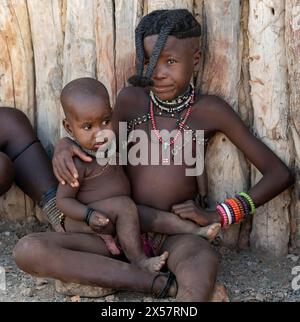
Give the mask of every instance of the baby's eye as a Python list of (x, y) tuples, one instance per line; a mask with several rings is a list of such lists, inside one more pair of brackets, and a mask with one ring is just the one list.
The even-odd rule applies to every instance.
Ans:
[(110, 123), (110, 119), (106, 119), (108, 120), (104, 120), (102, 123), (102, 125), (106, 126)]
[(90, 130), (92, 127), (92, 125), (90, 124), (85, 124), (83, 127), (84, 130)]
[(168, 64), (171, 65), (177, 62), (173, 59), (168, 59)]

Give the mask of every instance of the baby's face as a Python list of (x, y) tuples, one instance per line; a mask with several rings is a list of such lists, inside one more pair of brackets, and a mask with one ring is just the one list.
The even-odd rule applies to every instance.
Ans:
[[(179, 95), (183, 94), (187, 89), (194, 72), (199, 66), (200, 55), (197, 44), (195, 46), (195, 41), (197, 42), (196, 38), (182, 39), (178, 39), (173, 36), (169, 36), (165, 45), (157, 61), (152, 77), (154, 84), (151, 89), (157, 97), (163, 100), (171, 100)], [(158, 37), (156, 34), (145, 38), (144, 41), (145, 57), (146, 65), (149, 61)]]
[[(108, 98), (99, 96), (90, 96), (77, 99), (77, 100), (72, 107), (72, 115), (68, 115), (66, 127), (69, 132), (78, 142), (84, 148), (95, 151), (99, 149), (104, 150), (109, 146), (113, 138), (111, 118), (112, 120), (112, 110)], [(98, 135), (102, 133), (106, 135)], [(111, 130), (106, 132), (105, 130)]]

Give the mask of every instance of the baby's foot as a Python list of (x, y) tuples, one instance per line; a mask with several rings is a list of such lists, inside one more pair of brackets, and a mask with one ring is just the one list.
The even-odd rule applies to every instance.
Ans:
[(166, 264), (166, 261), (169, 255), (169, 254), (167, 251), (162, 254), (162, 255), (154, 257), (147, 258), (140, 261), (137, 264), (139, 267), (148, 271), (153, 272), (160, 271), (162, 267)]
[(221, 227), (221, 224), (217, 223), (209, 225), (208, 226), (199, 228), (199, 229), (197, 232), (198, 235), (207, 239), (210, 241), (212, 241), (217, 235)]

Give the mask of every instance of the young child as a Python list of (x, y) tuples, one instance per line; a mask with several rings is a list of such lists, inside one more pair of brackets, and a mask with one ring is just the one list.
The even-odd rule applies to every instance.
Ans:
[[(218, 97), (206, 95), (194, 95), (193, 89), (190, 85), (194, 72), (198, 72), (200, 56), (199, 46), (200, 26), (191, 13), (183, 9), (176, 10), (157, 10), (145, 16), (140, 22), (136, 30), (137, 74), (129, 80), (136, 87), (129, 87), (121, 91), (118, 96), (112, 123), (117, 130), (120, 121), (127, 121), (129, 126), (146, 131), (152, 130), (156, 131), (156, 138), (160, 145), (173, 143), (164, 142), (158, 131), (164, 129), (170, 130), (177, 129), (179, 136), (185, 128), (205, 131), (205, 144), (218, 131), (224, 133), (245, 155), (249, 160), (263, 175), (261, 180), (245, 193), (238, 194), (219, 204), (215, 210), (205, 210), (195, 202), (199, 190), (198, 178), (185, 176), (186, 165), (174, 165), (171, 157), (169, 166), (162, 164), (157, 166), (141, 165), (133, 166), (129, 164), (126, 169), (132, 187), (132, 197), (138, 207), (141, 218), (141, 230), (149, 232), (153, 231), (153, 215), (157, 220), (154, 225), (160, 226), (160, 233), (168, 228), (160, 225), (160, 218), (171, 212), (203, 227), (213, 223), (220, 223), (225, 227), (237, 222), (254, 212), (255, 208), (267, 202), (291, 185), (293, 181), (290, 171), (274, 153), (254, 136), (250, 132), (230, 106)], [(192, 234), (174, 234), (157, 239), (149, 237), (158, 255), (168, 250), (169, 255), (167, 263), (168, 269), (175, 275), (178, 286), (177, 293), (171, 280), (163, 275), (146, 275), (130, 266), (125, 269), (109, 258), (102, 256), (96, 259), (88, 254), (69, 251), (69, 245), (63, 233), (54, 238), (48, 235), (29, 237), (24, 241), (19, 243), (16, 253), (17, 262), (28, 271), (40, 272), (48, 276), (55, 276), (68, 281), (74, 280), (85, 283), (92, 281), (93, 285), (152, 292), (157, 295), (176, 295), (177, 301), (208, 301), (212, 296), (217, 275), (218, 259), (211, 246), (204, 239)], [(88, 158), (69, 140), (64, 139), (57, 146), (54, 159), (54, 168), (58, 180), (78, 186), (76, 165), (72, 163), (72, 156), (76, 155), (88, 162)], [(37, 245), (47, 253), (51, 253), (56, 262), (64, 263), (66, 254), (71, 262), (81, 262), (86, 271), (73, 265), (72, 272), (56, 269), (57, 265), (43, 264), (44, 258), (34, 258), (21, 261), (25, 252), (24, 245)], [(76, 235), (72, 242), (72, 250), (81, 248), (80, 236)], [(90, 246), (85, 248), (86, 253), (95, 247), (91, 240)]]
[[(93, 157), (92, 163), (83, 162), (76, 157), (75, 161), (79, 174), (80, 186), (73, 188), (59, 183), (56, 200), (57, 206), (62, 212), (62, 224), (65, 216), (86, 223), (95, 233), (99, 233), (110, 221), (114, 226), (122, 249), (130, 262), (150, 271), (159, 271), (167, 259), (168, 253), (164, 252), (160, 257), (147, 258), (142, 248), (140, 237), (139, 223), (137, 210), (130, 197), (130, 185), (120, 165), (112, 166), (108, 163), (102, 167), (97, 163), (96, 154), (98, 149), (105, 151), (111, 144), (114, 137), (108, 137), (102, 142), (97, 142), (97, 136), (102, 131), (112, 129), (111, 120), (112, 112), (108, 95), (106, 88), (97, 80), (90, 78), (80, 78), (72, 81), (63, 88), (61, 95), (61, 103), (66, 117), (63, 124), (68, 133), (83, 150)], [(99, 236), (104, 239), (109, 250), (114, 254), (118, 254), (118, 248), (105, 232)], [(118, 204), (119, 208), (110, 211), (110, 203)]]

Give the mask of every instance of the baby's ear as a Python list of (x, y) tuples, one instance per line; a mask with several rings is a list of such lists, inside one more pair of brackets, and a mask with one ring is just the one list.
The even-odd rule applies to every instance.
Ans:
[(63, 125), (67, 133), (72, 137), (73, 137), (73, 134), (72, 129), (68, 120), (65, 118), (63, 121)]

